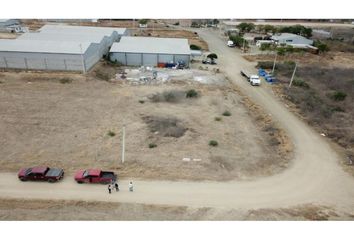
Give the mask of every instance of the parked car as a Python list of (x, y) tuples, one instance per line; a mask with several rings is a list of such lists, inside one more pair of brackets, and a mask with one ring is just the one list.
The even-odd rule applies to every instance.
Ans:
[(37, 167), (27, 168), (22, 168), (18, 173), (18, 178), (22, 181), (47, 181), (52, 183), (61, 180), (64, 176), (64, 170), (62, 169), (56, 168), (52, 168), (41, 166)]
[(103, 171), (99, 169), (90, 169), (86, 170), (81, 170), (75, 173), (75, 181), (78, 183), (95, 183), (108, 184), (116, 181), (117, 179), (117, 174), (113, 173), (115, 172), (107, 171)]
[(207, 58), (207, 59), (202, 60), (203, 65), (204, 64), (208, 64), (215, 65), (217, 64), (214, 59)]

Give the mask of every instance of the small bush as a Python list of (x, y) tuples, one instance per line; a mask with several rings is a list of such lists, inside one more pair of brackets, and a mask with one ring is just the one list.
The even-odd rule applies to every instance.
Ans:
[(186, 96), (186, 92), (185, 91), (175, 90), (171, 90), (169, 91), (165, 91), (161, 93), (157, 93), (151, 96), (150, 98), (152, 102), (163, 102), (176, 103), (178, 102)]
[(194, 98), (198, 97), (198, 92), (196, 90), (192, 89), (191, 89), (187, 91), (186, 94), (186, 98)]
[(224, 111), (222, 115), (225, 116), (231, 116), (231, 113), (228, 111)]
[(172, 25), (179, 26), (180, 24), (180, 22), (177, 22)]
[(217, 121), (221, 121), (223, 119), (220, 117), (215, 117), (214, 120)]
[(284, 48), (280, 47), (282, 48), (277, 48), (277, 54), (281, 56), (284, 56), (286, 52), (285, 48)]
[(293, 85), (296, 86), (306, 89), (309, 89), (310, 87), (304, 80), (300, 79), (294, 79), (293, 81)]
[(143, 100), (139, 100), (139, 103), (144, 104), (146, 102)]
[(190, 47), (191, 50), (201, 50), (201, 47), (197, 45), (193, 44), (191, 44)]
[(72, 81), (72, 79), (68, 78), (63, 78), (58, 81), (63, 84), (71, 83)]
[(95, 74), (97, 78), (98, 78), (105, 81), (109, 81), (110, 79), (110, 78), (109, 74), (104, 72), (100, 70), (97, 70)]
[(209, 146), (215, 147), (218, 146), (218, 142), (215, 140), (210, 140), (209, 142)]
[(331, 96), (331, 98), (335, 101), (344, 101), (347, 95), (346, 93), (339, 91), (335, 91)]
[(111, 137), (113, 137), (117, 134), (116, 133), (110, 130), (111, 131), (108, 131), (107, 135)]
[(148, 146), (150, 147), (148, 148), (156, 148), (157, 146), (158, 145), (154, 143), (150, 143)]

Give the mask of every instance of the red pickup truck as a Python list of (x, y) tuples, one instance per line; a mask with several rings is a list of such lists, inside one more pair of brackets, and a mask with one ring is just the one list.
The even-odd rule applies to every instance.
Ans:
[(36, 181), (43, 181), (54, 182), (58, 181), (64, 177), (64, 171), (65, 170), (61, 169), (52, 168), (41, 166), (37, 167), (27, 168), (23, 168), (19, 171), (18, 176), (18, 178), (22, 181), (29, 181), (27, 180)]
[(97, 169), (89, 169), (87, 170), (82, 170), (78, 171), (75, 175), (75, 181), (78, 183), (95, 183), (108, 184), (117, 180), (117, 176), (114, 172), (104, 171)]

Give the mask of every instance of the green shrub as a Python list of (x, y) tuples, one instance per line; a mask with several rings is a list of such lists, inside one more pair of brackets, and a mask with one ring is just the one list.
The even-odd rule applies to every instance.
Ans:
[(318, 48), (319, 52), (325, 52), (329, 51), (329, 49), (328, 45), (318, 40), (314, 42), (314, 46)]
[(139, 100), (139, 104), (140, 103), (142, 104), (146, 102), (143, 100)]
[(186, 98), (197, 98), (198, 96), (198, 92), (196, 90), (192, 89), (191, 89), (187, 91), (186, 94)]
[(214, 53), (209, 53), (211, 54), (207, 55), (207, 58), (209, 58), (213, 60), (213, 59), (217, 59), (219, 57)]
[(277, 54), (281, 56), (284, 56), (286, 52), (285, 48), (281, 47), (279, 48), (277, 48)]
[(117, 134), (116, 133), (110, 130), (109, 130), (107, 134), (108, 136), (113, 137)]
[(218, 146), (218, 142), (215, 140), (210, 140), (209, 142), (209, 146), (215, 147)]
[(268, 43), (265, 43), (261, 44), (260, 50), (262, 51), (271, 50), (273, 49), (273, 44)]
[(224, 111), (222, 115), (225, 116), (231, 116), (231, 113), (228, 111)]
[(305, 81), (301, 79), (295, 78), (293, 81), (293, 85), (296, 86), (301, 87), (307, 89), (311, 88), (310, 87)]
[(191, 44), (190, 47), (191, 50), (201, 50), (201, 47), (197, 45), (193, 44)]
[(139, 24), (143, 24), (143, 25), (147, 24), (149, 20), (147, 19), (140, 19), (139, 22)]
[(223, 119), (220, 117), (215, 117), (214, 120), (217, 121), (221, 121)]
[(180, 22), (177, 22), (172, 25), (179, 26), (180, 24)]
[(156, 148), (157, 146), (158, 145), (154, 143), (150, 143), (148, 146), (150, 147), (148, 148)]
[(344, 101), (347, 95), (346, 93), (339, 91), (335, 91), (331, 96), (334, 101)]
[(72, 81), (72, 79), (68, 78), (63, 78), (58, 81), (63, 84), (71, 83)]

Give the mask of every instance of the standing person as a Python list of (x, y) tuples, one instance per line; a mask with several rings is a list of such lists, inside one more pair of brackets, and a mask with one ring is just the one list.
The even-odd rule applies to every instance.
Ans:
[(117, 193), (119, 190), (119, 186), (117, 182), (115, 182), (114, 186), (116, 190)]
[(132, 192), (133, 192), (133, 185), (132, 181), (130, 181), (129, 186), (129, 191)]
[(111, 184), (108, 185), (108, 191), (110, 195), (111, 193)]

